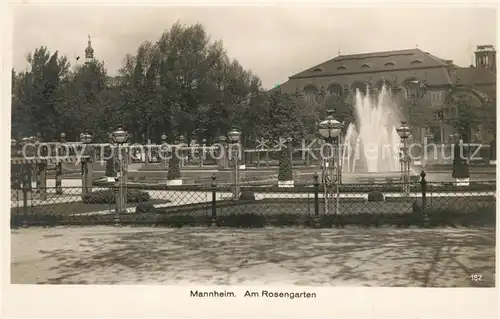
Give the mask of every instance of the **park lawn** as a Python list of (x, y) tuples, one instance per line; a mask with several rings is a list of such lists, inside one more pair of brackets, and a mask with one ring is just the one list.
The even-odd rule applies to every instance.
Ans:
[[(67, 215), (86, 213), (105, 211), (107, 210), (111, 211), (115, 210), (115, 204), (92, 204), (84, 203), (80, 201), (70, 202), (53, 204), (39, 205), (32, 207), (28, 207), (28, 214)], [(154, 205), (169, 203), (171, 201), (169, 200), (152, 199), (148, 201), (142, 203), (150, 203)], [(11, 207), (11, 215), (22, 215), (23, 213), (22, 207)], [(127, 203), (127, 208), (132, 208), (137, 206), (137, 203)]]

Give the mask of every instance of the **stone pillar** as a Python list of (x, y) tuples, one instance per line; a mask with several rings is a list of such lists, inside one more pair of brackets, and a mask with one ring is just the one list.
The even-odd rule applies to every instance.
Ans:
[(93, 150), (94, 149), (90, 146), (87, 147), (90, 147), (90, 151), (89, 158), (86, 160), (87, 164), (87, 169), (86, 182), (87, 192), (90, 193), (92, 192), (93, 172), (93, 165), (95, 158), (94, 159), (95, 156)]
[(37, 165), (37, 185), (36, 187), (39, 194), (40, 199), (42, 200), (46, 200), (47, 198), (47, 181), (46, 170), (47, 164), (45, 163), (41, 163)]
[(114, 167), (115, 165), (115, 156), (116, 156), (115, 152), (117, 151), (114, 147), (111, 140), (110, 141), (109, 146), (105, 148), (104, 154), (107, 159), (106, 161), (105, 174), (107, 182), (113, 183), (115, 182), (116, 172)]
[(88, 165), (87, 160), (82, 158), (81, 161), (81, 183), (82, 191), (81, 190), (82, 201), (87, 192), (88, 192), (87, 187), (87, 183)]
[(63, 194), (62, 183), (62, 160), (59, 159), (56, 164), (55, 169), (55, 182), (56, 194)]

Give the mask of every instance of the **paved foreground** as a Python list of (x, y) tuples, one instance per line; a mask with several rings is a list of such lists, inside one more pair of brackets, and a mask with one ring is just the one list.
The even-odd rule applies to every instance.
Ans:
[[(79, 228), (33, 228), (11, 231), (11, 283), (84, 284), (278, 284), (353, 286), (432, 286), (445, 287), (494, 286), (495, 264), (495, 232), (494, 228), (482, 229), (438, 229), (432, 230), (383, 228), (377, 229), (327, 229), (269, 228), (248, 230), (207, 228), (184, 228), (180, 229), (144, 228), (83, 227)], [(477, 281), (471, 281), (470, 276), (475, 274), (483, 277)]]

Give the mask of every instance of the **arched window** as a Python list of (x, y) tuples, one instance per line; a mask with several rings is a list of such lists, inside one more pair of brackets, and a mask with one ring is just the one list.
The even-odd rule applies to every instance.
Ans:
[(367, 83), (361, 82), (354, 82), (351, 86), (353, 93), (355, 94), (357, 90), (359, 90), (361, 94), (365, 95), (367, 93), (368, 85)]
[(347, 70), (347, 67), (343, 65), (342, 65), (338, 67), (337, 66), (337, 70)]
[(391, 61), (390, 62), (386, 62), (384, 65), (385, 67), (390, 68), (395, 67), (395, 63)]
[(411, 65), (416, 65), (421, 64), (424, 62), (422, 60), (418, 59), (413, 61), (412, 60)]
[(410, 78), (404, 81), (404, 86), (406, 90), (407, 94), (406, 93), (406, 98), (411, 101), (416, 101), (422, 98), (426, 92), (426, 87), (424, 83), (418, 79), (416, 78)]
[(371, 66), (369, 64), (365, 63), (361, 65), (362, 70), (363, 69), (370, 68)]
[(323, 72), (323, 69), (321, 68), (315, 68), (314, 67), (313, 72)]
[(304, 89), (304, 96), (306, 101), (312, 102), (316, 102), (318, 94), (318, 90), (316, 87), (312, 86), (306, 86)]
[(343, 94), (343, 89), (341, 85), (336, 83), (335, 84), (331, 84), (328, 88), (327, 91), (329, 95), (342, 96)]
[(376, 83), (375, 87), (378, 93), (379, 92), (380, 92), (384, 86), (390, 91), (392, 90), (392, 83), (384, 79), (381, 79)]

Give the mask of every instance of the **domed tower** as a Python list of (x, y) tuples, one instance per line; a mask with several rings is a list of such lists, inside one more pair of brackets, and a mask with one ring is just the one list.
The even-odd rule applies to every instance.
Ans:
[(92, 48), (91, 41), (91, 37), (89, 33), (88, 38), (88, 45), (86, 49), (85, 50), (85, 63), (90, 63), (94, 58), (94, 49)]

